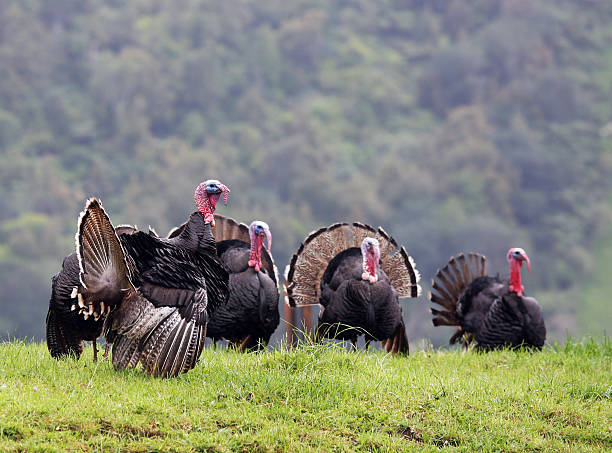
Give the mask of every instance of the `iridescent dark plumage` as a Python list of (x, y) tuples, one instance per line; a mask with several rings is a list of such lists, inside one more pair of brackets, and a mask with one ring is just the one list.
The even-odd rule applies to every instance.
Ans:
[(253, 267), (248, 266), (250, 250), (250, 244), (239, 240), (225, 240), (217, 243), (218, 255), (230, 272), (228, 303), (215, 311), (210, 320), (207, 335), (214, 340), (226, 339), (241, 350), (246, 350), (264, 345), (269, 342), (270, 337), (279, 324), (280, 318), (278, 307), (279, 292), (275, 281), (274, 271), (263, 266), (259, 272), (255, 271)]
[(400, 350), (393, 352), (408, 353), (408, 343), (397, 293), (379, 264), (377, 269), (378, 281), (372, 284), (362, 278), (362, 254), (360, 248), (352, 247), (337, 255), (330, 263), (322, 279), (322, 293), (320, 301), (322, 308), (320, 312), (318, 332), (325, 337), (349, 340), (355, 343), (358, 337), (364, 335), (367, 343), (392, 338), (398, 331), (402, 338)]

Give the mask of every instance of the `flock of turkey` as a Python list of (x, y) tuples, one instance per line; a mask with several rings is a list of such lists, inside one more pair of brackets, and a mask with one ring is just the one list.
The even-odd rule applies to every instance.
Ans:
[[(145, 233), (130, 225), (113, 226), (99, 201), (90, 198), (78, 220), (75, 251), (64, 259), (61, 271), (52, 277), (52, 291), (46, 322), (47, 344), (52, 357), (81, 356), (84, 341), (93, 341), (94, 361), (97, 357), (96, 339), (104, 334), (107, 346), (112, 345), (112, 363), (117, 370), (141, 365), (147, 374), (165, 377), (176, 376), (194, 368), (208, 336), (214, 341), (227, 340), (243, 352), (266, 345), (279, 323), (279, 279), (270, 250), (272, 238), (268, 225), (260, 220), (246, 225), (214, 213), (221, 195), (227, 205), (229, 189), (218, 180), (207, 180), (197, 186), (194, 197), (197, 209), (185, 223), (175, 228), (163, 239), (151, 229)], [(363, 334), (367, 345), (373, 340), (382, 342), (382, 348), (391, 353), (408, 353), (408, 340), (398, 299), (420, 296), (420, 275), (407, 251), (382, 229), (359, 223), (337, 223), (310, 233), (293, 256), (285, 272), (284, 299), (289, 306), (321, 305), (317, 337), (350, 340), (353, 344)], [(530, 261), (523, 249), (511, 248), (507, 254), (511, 274), (508, 280), (485, 276), (485, 256), (475, 253), (454, 257), (436, 274), (430, 299), (442, 309), (432, 309), (434, 325), (457, 326), (457, 331), (449, 340), (484, 351), (499, 347), (543, 347), (546, 334), (541, 308), (535, 299), (523, 296), (521, 265)]]

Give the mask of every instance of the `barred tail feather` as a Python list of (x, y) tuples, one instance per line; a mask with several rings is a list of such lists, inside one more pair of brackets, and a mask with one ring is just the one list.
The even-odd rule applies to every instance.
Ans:
[(112, 362), (114, 367), (118, 370), (122, 370), (126, 368), (134, 368), (138, 364), (140, 357), (139, 343), (138, 339), (133, 339), (119, 334), (113, 341), (112, 354)]
[(475, 279), (486, 274), (486, 256), (475, 253), (469, 253), (467, 258), (461, 253), (455, 257), (451, 257), (446, 265), (441, 269), (437, 270), (435, 279), (432, 280), (432, 291), (429, 295), (431, 302), (440, 306), (442, 310), (432, 308), (431, 312), (433, 316), (432, 320), (433, 326), (458, 326), (459, 328), (455, 334), (450, 339), (451, 344), (455, 343), (459, 338), (463, 337), (464, 332), (461, 328), (462, 323), (462, 319), (458, 309), (459, 299), (468, 285)]
[(204, 343), (206, 330), (204, 324), (200, 324), (193, 320), (182, 319), (177, 310), (163, 321), (144, 342), (143, 349), (146, 353), (141, 356), (141, 361), (146, 372), (151, 375), (166, 377), (173, 377), (188, 371), (194, 367), (202, 351)]
[(79, 276), (82, 287), (77, 295), (81, 301), (84, 296), (84, 299), (90, 307), (88, 312), (103, 315), (106, 307), (110, 308), (119, 304), (127, 290), (133, 288), (129, 278), (129, 273), (124, 251), (113, 226), (99, 201), (92, 197), (87, 202), (84, 210), (79, 217), (76, 239), (76, 248), (80, 271)]
[(54, 309), (49, 309), (46, 320), (46, 334), (47, 346), (52, 357), (57, 359), (69, 356), (80, 357), (83, 351), (83, 341), (76, 336), (71, 334), (69, 326), (64, 326)]
[(409, 344), (405, 325), (402, 319), (392, 337), (386, 339), (381, 342), (382, 347), (386, 352), (396, 354), (409, 354)]

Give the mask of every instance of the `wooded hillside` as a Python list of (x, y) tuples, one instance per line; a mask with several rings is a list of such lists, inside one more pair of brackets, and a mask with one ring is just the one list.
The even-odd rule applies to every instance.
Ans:
[[(604, 312), (593, 309), (591, 319), (578, 318), (581, 292), (595, 266), (592, 241), (611, 220), (609, 199), (612, 169), (612, 2), (502, 0), (224, 1), (29, 0), (0, 2), (0, 338), (10, 335), (42, 337), (52, 274), (59, 270), (62, 258), (73, 249), (76, 220), (87, 196), (100, 196), (114, 223), (152, 225), (162, 234), (193, 212), (193, 188), (205, 178), (219, 178), (231, 188), (230, 206), (217, 211), (244, 221), (265, 220), (272, 229), (276, 259), (281, 271), (302, 238), (311, 230), (339, 220), (357, 220), (382, 226), (408, 248), (427, 282), (437, 267), (459, 251), (477, 250), (489, 255), (491, 272), (506, 273), (505, 252), (515, 244), (526, 249), (532, 259), (532, 273), (525, 278), (526, 291), (542, 300), (552, 338), (563, 338), (566, 332), (585, 333)], [(446, 333), (431, 333), (425, 298), (406, 307), (412, 339), (434, 335), (437, 344)], [(610, 313), (609, 303), (602, 298), (601, 309)]]

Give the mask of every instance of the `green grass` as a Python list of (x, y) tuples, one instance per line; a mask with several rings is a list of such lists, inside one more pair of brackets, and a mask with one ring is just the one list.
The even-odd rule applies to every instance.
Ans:
[(50, 357), (44, 344), (0, 343), (0, 451), (221, 451), (435, 451), (444, 447), (451, 451), (601, 451), (612, 448), (612, 345), (608, 339), (550, 347), (538, 353), (504, 351), (486, 354), (439, 351), (416, 352), (409, 357), (392, 357), (379, 352), (347, 352), (337, 345), (310, 346), (273, 352), (242, 354), (231, 351), (205, 350), (196, 369), (178, 378), (166, 380), (149, 378), (137, 370), (116, 373), (107, 361), (92, 363), (90, 347), (79, 361), (70, 360), (56, 361)]

